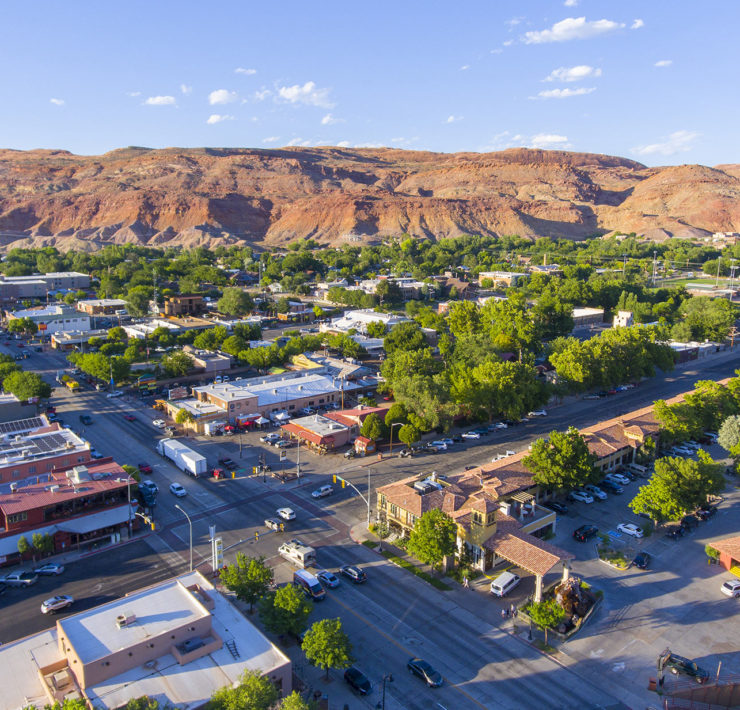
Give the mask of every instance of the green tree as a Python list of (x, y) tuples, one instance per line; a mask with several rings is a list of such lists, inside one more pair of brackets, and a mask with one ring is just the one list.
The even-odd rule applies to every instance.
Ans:
[(375, 413), (371, 413), (365, 418), (360, 431), (362, 436), (378, 441), (384, 437), (385, 433), (385, 428), (381, 419)]
[(35, 397), (42, 398), (47, 398), (51, 396), (51, 387), (37, 374), (33, 372), (19, 371), (14, 371), (7, 375), (3, 381), (3, 388), (6, 392), (10, 392), (22, 401), (28, 400)]
[(699, 341), (708, 340), (718, 342), (724, 341), (735, 320), (736, 306), (725, 299), (715, 299), (705, 296), (689, 298), (681, 306), (681, 313), (691, 328), (692, 338)]
[(175, 418), (175, 422), (180, 425), (194, 421), (194, 417), (191, 412), (185, 409), (180, 408), (177, 412)]
[(423, 333), (417, 323), (411, 321), (398, 324), (392, 327), (390, 331), (385, 338), (384, 343), (384, 349), (389, 357), (397, 350), (416, 351), (423, 349), (426, 345)]
[(264, 556), (254, 557), (247, 557), (243, 552), (237, 552), (235, 564), (229, 565), (220, 571), (220, 578), (225, 587), (234, 593), (239, 600), (249, 605), (249, 612), (253, 612), (254, 604), (266, 594), (273, 579), (273, 574), (271, 569), (265, 562)]
[(481, 310), (483, 322), (489, 323), (490, 335), (494, 348), (500, 352), (513, 352), (518, 354), (518, 358), (522, 362), (524, 350), (534, 350), (538, 342), (535, 325), (523, 294), (510, 291), (508, 299), (504, 301), (488, 301)]
[(51, 554), (54, 550), (54, 544), (52, 536), (48, 534), (33, 533), (32, 538), (32, 546), (36, 553), (43, 557)]
[(293, 691), (291, 694), (284, 698), (280, 705), (280, 710), (312, 710), (312, 705), (305, 701), (297, 691)]
[(658, 459), (655, 463), (655, 471), (648, 483), (640, 487), (639, 492), (628, 505), (637, 514), (643, 513), (649, 515), (652, 520), (659, 522), (670, 520), (677, 520), (706, 502), (708, 495), (719, 493), (725, 485), (722, 468), (710, 460), (704, 451), (705, 458), (697, 461), (691, 459), (668, 457)]
[(177, 350), (166, 354), (161, 360), (161, 366), (169, 377), (178, 377), (184, 375), (192, 369), (194, 362), (192, 357), (187, 353), (181, 350)]
[(440, 565), (445, 556), (450, 556), (454, 554), (456, 547), (456, 540), (457, 528), (456, 524), (448, 514), (438, 509), (433, 509), (424, 513), (416, 521), (410, 535), (407, 545), (407, 550), (419, 560), (436, 568)]
[(222, 297), (218, 300), (217, 305), (220, 312), (230, 315), (239, 316), (245, 315), (252, 312), (254, 308), (254, 302), (251, 296), (240, 288), (233, 287), (224, 289)]
[(381, 321), (372, 321), (367, 324), (366, 328), (367, 336), (373, 338), (381, 338), (385, 336), (387, 331), (386, 325)]
[(399, 428), (398, 435), (398, 439), (409, 447), (420, 440), (421, 435), (419, 429), (411, 424), (407, 424)]
[(684, 398), (685, 403), (694, 409), (695, 415), (704, 430), (717, 430), (725, 419), (731, 415), (738, 414), (739, 408), (730, 390), (723, 384), (710, 380), (705, 380), (696, 382), (694, 391), (686, 394)]
[(400, 403), (394, 403), (388, 409), (384, 418), (385, 427), (390, 427), (393, 423), (402, 422), (406, 422), (408, 414), (407, 410), (404, 404)]
[(476, 334), (481, 330), (481, 310), (473, 301), (457, 301), (450, 304), (448, 314), (448, 322), (450, 330), (454, 336), (459, 337), (463, 335)]
[(237, 687), (226, 686), (216, 690), (206, 706), (206, 710), (271, 710), (280, 697), (277, 689), (268, 677), (262, 675), (260, 671), (246, 669), (242, 675)]
[(594, 468), (595, 457), (589, 450), (586, 441), (575, 427), (571, 427), (565, 432), (551, 431), (548, 439), (538, 439), (532, 444), (530, 454), (521, 461), (534, 475), (534, 481), (540, 486), (560, 491), (573, 489), (588, 483), (596, 483), (599, 478), (598, 470)]
[(266, 628), (277, 635), (289, 634), (299, 634), (306, 629), (308, 617), (312, 609), (312, 604), (306, 599), (302, 590), (295, 585), (289, 584), (279, 588), (273, 593), (268, 594), (259, 601), (258, 608), (259, 614)]
[(28, 541), (25, 536), (21, 536), (17, 542), (17, 547), (19, 554), (23, 557), (30, 553), (33, 549), (31, 545)]
[(123, 706), (123, 710), (169, 710), (169, 704), (166, 706), (161, 705), (159, 701), (155, 698), (152, 698), (148, 696), (142, 696), (140, 697), (129, 700), (125, 706)]
[(545, 644), (547, 640), (548, 629), (555, 628), (562, 622), (565, 617), (565, 611), (554, 598), (539, 602), (534, 602), (528, 607), (527, 612), (532, 620), (545, 634)]
[(700, 435), (703, 429), (698, 412), (695, 408), (685, 402), (679, 402), (669, 406), (664, 400), (657, 400), (653, 407), (653, 414), (660, 426), (661, 440), (664, 444), (691, 439)]
[(277, 303), (276, 309), (277, 313), (282, 314), (287, 314), (290, 310), (290, 300), (286, 297), (281, 297)]
[(341, 619), (324, 619), (313, 624), (306, 633), (301, 646), (309, 663), (325, 670), (327, 679), (329, 679), (329, 669), (345, 669), (353, 663), (352, 646), (348, 637), (342, 628)]
[(733, 458), (740, 458), (740, 415), (734, 415), (726, 418), (719, 429), (718, 436), (718, 442), (724, 449), (728, 451)]
[(148, 315), (150, 308), (150, 301), (152, 294), (152, 289), (147, 286), (135, 286), (129, 289), (126, 297), (127, 309), (129, 314), (136, 317), (140, 317)]

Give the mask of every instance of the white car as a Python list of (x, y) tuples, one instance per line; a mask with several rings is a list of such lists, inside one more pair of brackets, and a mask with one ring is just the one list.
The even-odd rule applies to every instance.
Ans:
[(70, 606), (74, 603), (74, 597), (67, 595), (57, 595), (42, 602), (41, 607), (41, 612), (44, 614), (52, 613)]
[(160, 419), (156, 419), (152, 421), (152, 425), (157, 428), (164, 428), (166, 424), (164, 420)]
[(630, 479), (622, 474), (618, 473), (608, 473), (604, 478), (605, 480), (609, 480), (619, 485), (628, 485), (631, 481)]
[(494, 426), (494, 428), (499, 430), (503, 430), (508, 428), (508, 425), (504, 422), (497, 422)]
[(276, 512), (279, 517), (287, 521), (296, 519), (296, 514), (291, 508), (287, 507), (282, 507), (284, 508), (279, 508)]
[(594, 501), (593, 497), (589, 493), (584, 490), (576, 489), (568, 495), (569, 500), (583, 502), (589, 504), (593, 503)]
[(123, 391), (119, 390), (116, 390), (111, 392), (106, 395), (107, 398), (115, 398), (120, 397), (123, 395)]
[(547, 411), (543, 409), (541, 410), (530, 411), (527, 415), (527, 417), (542, 417), (547, 416)]
[(446, 443), (442, 440), (437, 440), (431, 442), (430, 446), (434, 447), (438, 450), (444, 451), (448, 448)]
[(177, 497), (183, 497), (187, 495), (187, 491), (180, 483), (172, 482), (169, 487), (170, 492)]
[(479, 433), (475, 431), (468, 431), (470, 432), (465, 432), (460, 435), (464, 439), (468, 439), (475, 440), (480, 439), (480, 433)]
[(65, 569), (63, 565), (55, 563), (47, 563), (33, 570), (34, 573), (40, 575), (58, 575), (63, 573)]
[(264, 443), (270, 443), (277, 440), (281, 438), (279, 434), (274, 432), (266, 434), (260, 437), (260, 441)]
[(722, 593), (728, 596), (733, 598), (740, 597), (740, 579), (726, 581), (722, 584), (721, 589)]
[(638, 538), (643, 538), (643, 532), (641, 528), (631, 522), (626, 524), (622, 523), (617, 526), (617, 530), (625, 534)]
[(586, 485), (583, 489), (589, 493), (597, 499), (601, 500), (605, 500), (609, 497), (605, 492), (596, 486), (591, 484)]
[(316, 499), (325, 497), (331, 495), (334, 491), (333, 487), (327, 484), (322, 486), (311, 493), (311, 496)]

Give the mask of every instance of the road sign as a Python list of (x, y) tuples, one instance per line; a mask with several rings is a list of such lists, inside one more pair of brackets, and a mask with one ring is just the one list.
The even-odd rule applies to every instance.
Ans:
[(281, 462), (286, 460), (287, 458), (287, 453), (285, 450), (281, 450), (280, 453), (280, 460)]
[(214, 573), (218, 571), (223, 564), (223, 541), (221, 537), (212, 539), (212, 566)]

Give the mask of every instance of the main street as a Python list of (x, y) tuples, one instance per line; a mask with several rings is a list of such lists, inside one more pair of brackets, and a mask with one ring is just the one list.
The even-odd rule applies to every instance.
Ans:
[[(162, 433), (150, 424), (157, 414), (135, 398), (109, 398), (88, 388), (74, 394), (58, 388), (53, 399), (63, 420), (90, 440), (97, 450), (121, 463), (151, 462), (160, 494), (154, 515), (158, 530), (103, 554), (72, 561), (61, 578), (46, 578), (30, 590), (9, 590), (2, 602), (14, 612), (0, 618), (0, 640), (7, 641), (48, 626), (50, 620), (39, 613), (39, 602), (53, 593), (73, 594), (78, 610), (188, 569), (189, 523), (173, 504), (179, 503), (192, 519), (194, 564), (209, 572), (211, 525), (223, 539), (226, 562), (233, 561), (236, 551), (265, 555), (274, 567), (279, 582), (289, 582), (293, 568), (275, 554), (282, 539), (296, 537), (316, 546), (319, 564), (330, 569), (352, 562), (366, 567), (370, 582), (357, 588), (345, 582), (314, 610), (313, 618), (339, 616), (350, 634), (359, 666), (373, 679), (392, 671), (395, 682), (386, 686), (387, 708), (426, 708), (438, 703), (445, 708), (603, 707), (619, 699), (632, 700), (641, 688), (625, 689), (621, 678), (602, 677), (597, 663), (561, 665), (535, 650), (499, 623), (500, 603), (462, 591), (440, 592), (350, 540), (349, 529), (367, 519), (367, 507), (351, 489), (338, 489), (332, 497), (315, 502), (309, 494), (333, 472), (340, 472), (363, 492), (412, 473), (446, 472), (485, 462), (497, 451), (525, 448), (530, 441), (549, 430), (589, 424), (689, 389), (697, 379), (719, 379), (732, 374), (738, 363), (734, 353), (724, 353), (645, 382), (634, 390), (596, 401), (578, 399), (550, 409), (547, 417), (471, 443), (459, 444), (447, 452), (408, 459), (390, 458), (346, 461), (341, 455), (318, 456), (301, 452), (302, 479), (284, 485), (273, 479), (240, 473), (235, 480), (191, 479), (155, 454), (154, 447)], [(229, 454), (249, 471), (264, 451), (254, 434), (247, 434), (240, 460), (238, 437), (190, 440), (192, 445), (207, 456), (212, 467), (220, 454)], [(446, 687), (433, 691), (402, 671), (410, 655), (425, 657), (444, 673)], [(283, 534), (268, 532), (262, 522), (284, 504), (294, 508), (298, 517)], [(57, 354), (33, 353), (23, 366), (42, 372), (50, 382), (64, 360)], [(166, 489), (172, 480), (183, 484), (189, 495), (176, 500)], [(94, 422), (82, 431), (79, 413), (90, 413)], [(267, 458), (277, 467), (277, 451), (268, 449)], [(295, 465), (296, 449), (289, 449), (290, 465)], [(132, 423), (123, 418), (125, 412), (136, 417)]]

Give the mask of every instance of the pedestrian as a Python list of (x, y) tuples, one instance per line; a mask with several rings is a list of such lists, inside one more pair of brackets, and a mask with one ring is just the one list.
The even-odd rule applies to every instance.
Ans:
[(515, 617), (516, 615), (516, 608), (514, 604), (512, 603), (510, 606), (510, 613), (511, 617)]
[(506, 608), (502, 608), (501, 612), (501, 616), (504, 621), (507, 617), (507, 610)]
[(464, 576), (463, 579), (463, 587), (465, 588), (469, 588), (469, 580), (467, 576)]

